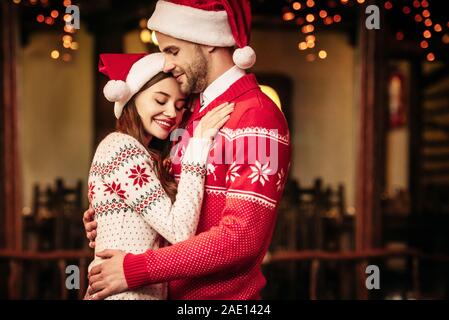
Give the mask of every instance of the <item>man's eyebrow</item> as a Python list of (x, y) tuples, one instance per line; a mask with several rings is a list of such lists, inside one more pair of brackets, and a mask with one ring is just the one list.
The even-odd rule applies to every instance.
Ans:
[(163, 49), (164, 54), (165, 53), (171, 53), (169, 52), (177, 50), (179, 49), (175, 46), (169, 46)]

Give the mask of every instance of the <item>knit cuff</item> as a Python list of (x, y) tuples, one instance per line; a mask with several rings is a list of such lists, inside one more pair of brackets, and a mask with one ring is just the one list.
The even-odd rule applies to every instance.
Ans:
[(208, 158), (211, 146), (213, 141), (208, 138), (202, 138), (192, 137), (189, 141), (182, 160), (182, 163), (187, 164), (185, 163), (193, 164), (191, 163), (202, 165), (200, 166), (206, 165)]
[(125, 277), (129, 289), (131, 290), (136, 289), (145, 285), (149, 284), (149, 276), (147, 268), (147, 257), (145, 253), (141, 254), (132, 254), (128, 253), (124, 259), (123, 265)]

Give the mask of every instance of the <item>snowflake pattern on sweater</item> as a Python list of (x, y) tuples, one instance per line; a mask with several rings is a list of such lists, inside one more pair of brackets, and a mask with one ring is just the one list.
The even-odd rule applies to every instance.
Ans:
[[(172, 244), (185, 240), (194, 235), (196, 230), (203, 198), (207, 156), (212, 142), (208, 139), (193, 138), (186, 151), (186, 155), (182, 163), (182, 177), (178, 187), (178, 193), (173, 204), (163, 188), (155, 173), (153, 160), (143, 145), (131, 136), (117, 132), (109, 134), (99, 145), (94, 156), (89, 175), (89, 189), (88, 196), (95, 213), (95, 219), (98, 224), (95, 253), (107, 249), (116, 249), (134, 253), (142, 253), (149, 249), (159, 248), (159, 240), (161, 236)], [(167, 284), (162, 282), (112, 296), (107, 299), (165, 299), (167, 295)], [(103, 261), (96, 257), (88, 269)]]

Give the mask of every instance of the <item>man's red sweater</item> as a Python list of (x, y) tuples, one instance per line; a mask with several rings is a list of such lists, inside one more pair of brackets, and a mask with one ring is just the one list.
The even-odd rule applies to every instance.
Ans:
[(254, 75), (248, 74), (237, 81), (225, 92), (211, 103), (200, 113), (198, 104), (186, 126), (188, 132), (175, 147), (176, 155), (172, 158), (175, 177), (179, 178), (180, 168), (176, 161), (177, 157), (181, 157), (196, 124), (208, 111), (225, 102), (235, 102), (235, 109), (226, 125), (220, 130), (209, 157), (205, 191), (201, 215), (196, 235), (189, 240), (156, 250), (149, 250), (142, 254), (127, 254), (124, 261), (124, 271), (129, 288), (133, 289), (152, 283), (169, 282), (169, 299), (259, 299), (261, 290), (266, 282), (261, 270), (261, 265), (270, 243), (276, 219), (276, 210), (283, 191), (290, 164), (290, 139), (288, 127), (284, 116), (271, 99), (261, 92)]

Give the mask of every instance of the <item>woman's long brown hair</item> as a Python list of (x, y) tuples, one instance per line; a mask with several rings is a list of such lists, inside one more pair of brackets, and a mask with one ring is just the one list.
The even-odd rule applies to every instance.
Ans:
[(147, 150), (154, 161), (156, 174), (163, 188), (172, 201), (173, 202), (176, 196), (177, 190), (177, 185), (172, 175), (168, 172), (168, 168), (162, 162), (169, 157), (171, 143), (169, 139), (162, 141), (153, 136), (149, 145), (145, 145), (145, 138), (147, 134), (145, 130), (141, 119), (137, 111), (135, 100), (138, 94), (155, 84), (167, 78), (172, 77), (171, 74), (160, 72), (145, 84), (124, 107), (122, 114), (116, 123), (116, 129), (120, 132), (130, 135), (139, 141)]

